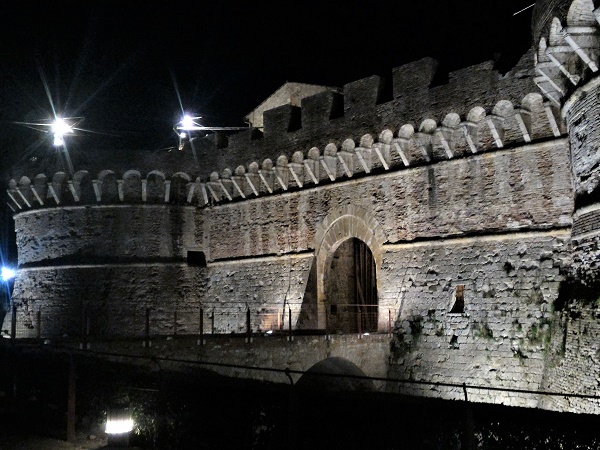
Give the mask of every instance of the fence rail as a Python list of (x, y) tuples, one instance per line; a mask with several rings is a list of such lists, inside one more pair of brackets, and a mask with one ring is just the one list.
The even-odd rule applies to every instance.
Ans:
[(241, 310), (237, 308), (168, 308), (144, 307), (121, 311), (114, 307), (110, 308), (89, 303), (82, 303), (79, 310), (62, 310), (41, 307), (33, 310), (15, 301), (5, 320), (5, 325), (1, 331), (4, 337), (41, 339), (52, 338), (79, 339), (83, 341), (134, 338), (147, 340), (159, 336), (192, 336), (225, 335), (250, 337), (260, 335), (285, 334), (291, 336), (295, 334), (318, 334), (391, 333), (395, 314), (394, 309), (384, 309), (375, 305), (329, 305), (325, 312), (325, 324), (321, 327), (310, 327), (300, 321), (301, 311), (289, 308), (262, 308)]

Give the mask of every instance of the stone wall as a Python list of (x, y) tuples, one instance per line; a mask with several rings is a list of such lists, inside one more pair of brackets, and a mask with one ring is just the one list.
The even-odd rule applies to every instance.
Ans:
[(571, 396), (545, 396), (541, 398), (540, 407), (560, 411), (572, 411), (588, 414), (597, 414), (600, 407), (600, 400), (596, 398), (588, 398), (580, 397), (586, 395), (592, 397), (597, 396), (598, 388), (600, 381), (600, 328), (598, 324), (599, 313), (598, 306), (598, 292), (595, 286), (586, 298), (572, 292), (557, 312), (552, 327), (551, 346), (548, 347), (547, 362), (541, 389), (553, 392), (561, 392), (575, 395)]
[[(410, 380), (536, 390), (544, 372), (545, 349), (549, 345), (553, 303), (558, 296), (559, 286), (564, 277), (560, 270), (568, 261), (568, 232), (548, 232), (520, 233), (495, 237), (479, 237), (387, 246), (381, 272), (383, 289), (381, 303), (390, 305), (398, 311), (390, 357), (390, 376)], [(470, 398), (477, 401), (503, 402), (525, 406), (536, 406), (537, 396), (523, 395), (516, 399), (503, 398), (502, 394), (481, 391), (470, 393)], [(443, 395), (458, 399), (464, 398), (462, 390), (416, 385), (403, 387), (403, 392), (421, 395)], [(465, 307), (453, 311), (458, 286), (462, 286)]]

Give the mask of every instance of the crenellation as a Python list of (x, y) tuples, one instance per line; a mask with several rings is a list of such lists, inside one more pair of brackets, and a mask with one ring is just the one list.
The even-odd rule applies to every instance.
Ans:
[(298, 130), (301, 126), (300, 121), (301, 117), (300, 113), (300, 109), (301, 108), (287, 104), (271, 109), (264, 112), (264, 123), (263, 127), (264, 139), (277, 140), (279, 136)]
[(375, 75), (348, 83), (344, 87), (343, 93), (344, 95), (344, 114), (345, 118), (351, 121), (355, 121), (365, 115), (371, 113), (373, 109), (377, 104), (380, 97), (380, 94), (383, 89), (384, 79), (376, 75)]
[(344, 99), (340, 93), (330, 91), (326, 91), (302, 99), (301, 104), (301, 121), (302, 127), (308, 131), (312, 130), (316, 131), (320, 130), (328, 125), (331, 119), (335, 119), (342, 114)]
[(403, 65), (392, 70), (393, 94), (394, 98), (404, 97), (425, 91), (430, 87), (438, 70), (439, 62), (432, 58), (428, 57)]

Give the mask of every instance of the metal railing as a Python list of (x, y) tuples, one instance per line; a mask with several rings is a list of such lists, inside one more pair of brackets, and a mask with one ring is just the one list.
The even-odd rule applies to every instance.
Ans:
[(199, 307), (161, 308), (139, 305), (135, 308), (119, 310), (116, 305), (108, 306), (81, 302), (79, 311), (75, 309), (67, 310), (55, 308), (43, 307), (32, 310), (15, 301), (6, 317), (1, 332), (3, 337), (43, 339), (79, 339), (83, 342), (94, 340), (126, 339), (130, 338), (147, 340), (161, 336), (211, 336), (221, 335), (250, 337), (261, 335), (283, 334), (291, 336), (295, 334), (316, 334), (391, 333), (395, 312), (391, 309), (383, 310), (376, 305), (329, 305), (326, 310), (324, 327), (316, 327), (316, 320), (302, 321), (303, 312), (293, 308), (233, 308)]
[[(327, 329), (339, 333), (354, 333), (377, 332), (379, 328), (379, 309), (378, 305), (355, 304), (331, 304), (327, 312)], [(388, 332), (391, 331), (391, 323), (388, 323)]]

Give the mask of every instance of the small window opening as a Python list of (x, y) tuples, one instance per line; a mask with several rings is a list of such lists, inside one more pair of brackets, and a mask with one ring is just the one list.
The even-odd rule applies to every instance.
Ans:
[(449, 313), (464, 313), (464, 285), (457, 285), (455, 289), (454, 296), (454, 302), (452, 307)]
[(458, 338), (454, 333), (453, 336), (451, 338), (449, 345), (452, 348), (459, 348), (458, 339)]
[(337, 314), (337, 305), (333, 304), (331, 305), (330, 306), (330, 313), (333, 315)]
[(206, 267), (207, 265), (205, 256), (204, 252), (200, 251), (188, 251), (187, 254), (187, 262), (189, 266), (202, 267)]

